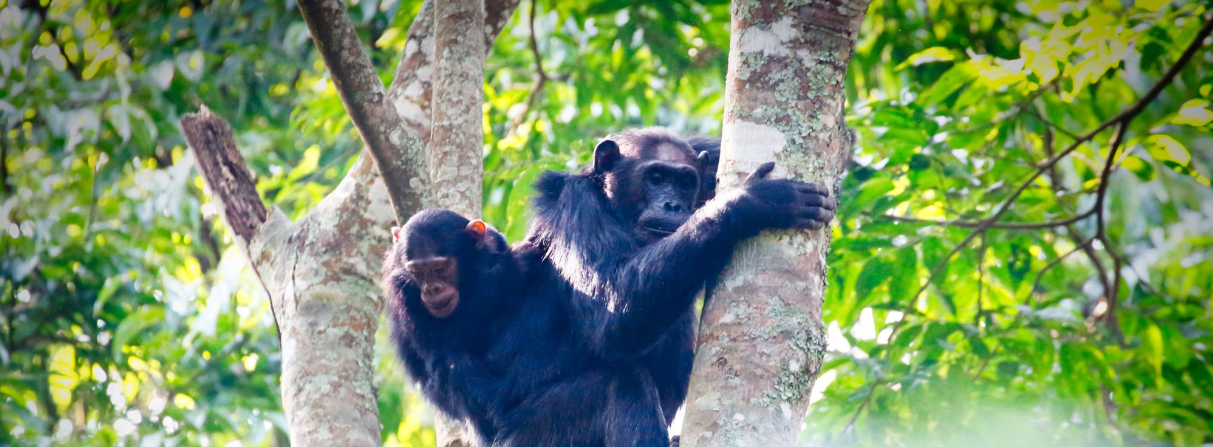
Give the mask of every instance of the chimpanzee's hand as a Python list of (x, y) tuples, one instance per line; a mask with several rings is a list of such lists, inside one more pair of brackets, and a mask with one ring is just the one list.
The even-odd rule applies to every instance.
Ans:
[(795, 180), (765, 178), (775, 167), (775, 162), (768, 162), (758, 167), (747, 179), (742, 188), (745, 215), (742, 220), (756, 226), (755, 230), (770, 229), (804, 228), (817, 230), (825, 227), (834, 217), (837, 204), (835, 200), (829, 197), (829, 190), (823, 186)]

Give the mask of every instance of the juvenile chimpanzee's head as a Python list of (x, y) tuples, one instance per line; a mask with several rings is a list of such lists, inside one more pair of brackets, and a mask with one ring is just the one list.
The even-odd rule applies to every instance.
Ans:
[[(395, 243), (385, 267), (390, 286), (404, 289), (402, 299), (409, 300), (411, 295), (419, 295), (420, 302), (431, 315), (440, 319), (450, 317), (460, 306), (461, 298), (485, 295), (474, 291), (477, 286), (477, 276), (483, 270), (490, 269), (510, 250), (503, 235), (482, 221), (470, 221), (456, 213), (444, 210), (426, 210), (416, 214), (401, 228), (392, 228)], [(464, 307), (486, 308), (491, 303), (467, 303)], [(403, 302), (406, 307), (416, 303)]]
[(672, 233), (689, 217), (696, 206), (701, 183), (702, 162), (686, 141), (665, 129), (641, 129), (627, 131), (602, 141), (595, 149), (590, 175), (601, 178), (605, 193), (614, 208), (634, 228), (634, 233), (642, 243), (648, 243), (662, 238)]

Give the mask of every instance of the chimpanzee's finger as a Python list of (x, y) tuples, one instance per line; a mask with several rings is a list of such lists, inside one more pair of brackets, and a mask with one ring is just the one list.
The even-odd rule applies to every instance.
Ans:
[(747, 178), (747, 182), (752, 181), (758, 179), (763, 179), (771, 172), (772, 172), (775, 166), (775, 162), (768, 162), (761, 165)]
[(800, 182), (797, 189), (802, 192), (810, 194), (815, 194), (825, 196), (830, 196), (829, 189), (822, 185), (817, 184)]

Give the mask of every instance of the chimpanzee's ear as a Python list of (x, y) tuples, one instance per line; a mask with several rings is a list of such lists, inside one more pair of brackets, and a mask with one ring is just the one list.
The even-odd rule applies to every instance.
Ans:
[(487, 232), (487, 224), (481, 220), (472, 220), (466, 227), (466, 232), (479, 242), (484, 238)]
[(399, 240), (400, 235), (401, 231), (401, 227), (396, 226), (392, 226), (391, 228), (391, 232), (392, 236), (394, 242)]
[(593, 174), (597, 175), (606, 173), (612, 170), (621, 157), (619, 148), (617, 143), (610, 139), (605, 139), (596, 146), (593, 156)]

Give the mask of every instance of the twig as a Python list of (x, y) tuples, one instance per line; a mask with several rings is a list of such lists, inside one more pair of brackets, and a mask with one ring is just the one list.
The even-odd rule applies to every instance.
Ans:
[(889, 220), (900, 222), (924, 224), (963, 228), (981, 228), (1011, 230), (1035, 230), (1066, 226), (1083, 220), (1095, 214), (1095, 207), (1079, 214), (1058, 220), (1042, 222), (1002, 222), (988, 223), (984, 220), (977, 221), (965, 220), (939, 220), (925, 219), (903, 216), (887, 215), (880, 215), (879, 217)]
[(1030, 109), (1028, 112), (1034, 116), (1043, 123), (1047, 125), (1049, 129), (1055, 130), (1073, 139), (1078, 139), (1080, 136), (1051, 121), (1045, 116), (1037, 110)]
[[(1096, 239), (1094, 238), (1090, 238), (1080, 243), (1073, 249), (1063, 254), (1056, 257), (1046, 264), (1037, 274), (1032, 286), (1029, 290), (1029, 305), (1034, 292), (1039, 286), (1044, 274), (1049, 270), (1061, 263), (1065, 259), (1076, 252), (1084, 250), (1087, 247)], [(1100, 282), (1103, 282), (1102, 277)]]
[(864, 400), (857, 409), (847, 424), (841, 432), (839, 436), (841, 436), (847, 433), (854, 428), (858, 418), (870, 403), (875, 393), (876, 389), (882, 382), (881, 380), (877, 379), (870, 385), (868, 393)]
[(982, 244), (977, 256), (978, 280), (978, 286), (976, 304), (976, 310), (974, 318), (974, 325), (979, 326), (984, 313), (983, 307), (984, 279), (984, 255), (987, 249), (988, 235), (982, 237)]
[(532, 0), (531, 8), (528, 19), (529, 31), (529, 46), (533, 56), (535, 64), (536, 78), (528, 95), (523, 108), (519, 114), (513, 119), (508, 128), (508, 135), (516, 135), (532, 109), (538, 97), (542, 92), (549, 78), (542, 64), (542, 55), (538, 46), (535, 26), (536, 12), (538, 8), (538, 0)]
[[(1105, 214), (1103, 210), (1106, 201), (1107, 191), (1111, 173), (1115, 164), (1116, 154), (1119, 148), (1123, 145), (1128, 125), (1132, 121), (1132, 116), (1128, 116), (1118, 127), (1115, 139), (1110, 147), (1108, 156), (1101, 174), (1100, 183), (1095, 206), (1100, 210), (1097, 214), (1097, 225), (1096, 236), (1110, 253), (1112, 244), (1107, 235)], [(1107, 297), (1107, 311), (1103, 317), (1106, 325), (1121, 346), (1125, 344), (1124, 337), (1115, 314), (1118, 302), (1118, 296), (1121, 278), (1121, 264), (1119, 258), (1113, 257), (1113, 276), (1111, 284), (1105, 283), (1105, 293)]]
[(5, 194), (12, 194), (12, 187), (9, 183), (9, 173), (7, 164), (8, 148), (8, 139), (4, 137), (0, 136), (0, 186)]

